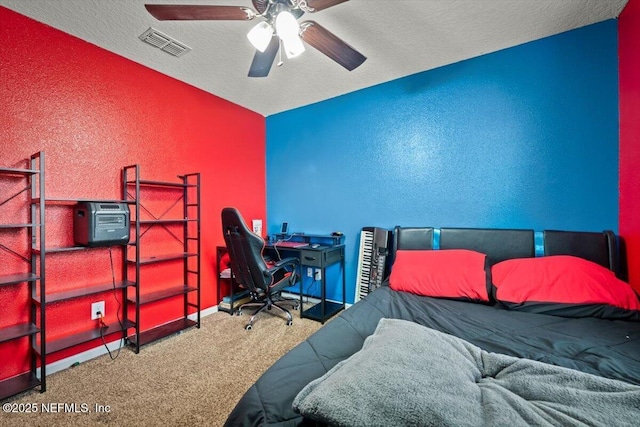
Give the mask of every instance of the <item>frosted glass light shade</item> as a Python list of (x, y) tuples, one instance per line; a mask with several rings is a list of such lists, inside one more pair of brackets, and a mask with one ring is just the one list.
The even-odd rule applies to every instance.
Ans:
[(261, 52), (265, 51), (270, 42), (274, 32), (273, 27), (264, 21), (259, 23), (251, 29), (247, 35), (247, 37), (254, 47)]
[(283, 39), (283, 45), (287, 58), (291, 59), (299, 55), (305, 51), (305, 47), (300, 37), (296, 35), (296, 37), (286, 38), (288, 39)]
[(283, 11), (278, 14), (275, 21), (276, 33), (283, 41), (289, 39), (293, 39), (294, 37), (298, 37), (299, 29), (299, 25), (295, 17), (291, 13), (287, 11)]
[(287, 58), (294, 58), (306, 50), (299, 36), (299, 25), (295, 17), (289, 11), (284, 11), (277, 14), (275, 22), (276, 32), (282, 41)]

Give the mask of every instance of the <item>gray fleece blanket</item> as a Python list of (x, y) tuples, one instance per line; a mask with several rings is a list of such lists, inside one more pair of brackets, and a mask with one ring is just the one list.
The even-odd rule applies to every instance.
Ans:
[(311, 419), (335, 426), (583, 426), (637, 426), (640, 422), (640, 387), (626, 383), (536, 361), (487, 352), (461, 339), (408, 321), (382, 318), (374, 334), (366, 339), (361, 350), (338, 364), (323, 376), (308, 384), (296, 397), (293, 403), (294, 410)]

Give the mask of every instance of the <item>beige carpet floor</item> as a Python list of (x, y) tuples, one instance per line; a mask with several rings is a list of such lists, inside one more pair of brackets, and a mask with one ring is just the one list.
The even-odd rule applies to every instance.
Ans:
[[(217, 426), (221, 426), (241, 396), (258, 377), (281, 356), (321, 327), (320, 323), (307, 319), (300, 319), (297, 311), (292, 326), (286, 326), (285, 319), (265, 313), (260, 315), (251, 331), (245, 331), (244, 327), (249, 317), (247, 310), (241, 317), (219, 312), (203, 318), (200, 329), (193, 328), (143, 347), (138, 355), (125, 347), (114, 361), (105, 355), (47, 377), (47, 391), (43, 394), (34, 389), (9, 400), (9, 403), (26, 404), (39, 413), (0, 413), (0, 426)], [(51, 407), (60, 407), (61, 413), (42, 413), (43, 405)], [(65, 412), (64, 407), (56, 404), (75, 404), (78, 412)], [(109, 406), (109, 412), (95, 412), (95, 405)]]

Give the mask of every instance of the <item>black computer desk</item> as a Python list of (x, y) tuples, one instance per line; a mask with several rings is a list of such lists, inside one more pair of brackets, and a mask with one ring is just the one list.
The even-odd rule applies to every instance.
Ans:
[[(346, 284), (345, 259), (345, 244), (311, 247), (311, 244), (297, 247), (288, 247), (280, 245), (276, 242), (266, 244), (265, 253), (280, 259), (288, 257), (294, 257), (300, 259), (300, 314), (301, 318), (307, 318), (324, 323), (330, 318), (345, 308)], [(320, 284), (320, 302), (307, 309), (303, 308), (303, 291), (304, 273), (307, 268), (311, 268), (320, 269), (321, 273)], [(326, 267), (340, 263), (342, 284), (342, 296), (341, 301), (328, 301), (326, 298)]]

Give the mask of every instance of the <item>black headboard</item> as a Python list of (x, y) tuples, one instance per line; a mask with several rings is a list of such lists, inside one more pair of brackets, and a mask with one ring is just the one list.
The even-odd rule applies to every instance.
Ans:
[(571, 255), (583, 258), (599, 264), (608, 268), (620, 276), (619, 253), (617, 247), (616, 235), (611, 230), (606, 230), (602, 232), (581, 232), (567, 231), (543, 230), (544, 246), (544, 255)]
[[(534, 234), (533, 230), (497, 229), (451, 228), (440, 228), (440, 249), (469, 249), (486, 254), (491, 265), (504, 260), (512, 258), (533, 257), (535, 253)], [(433, 243), (434, 227), (396, 227), (394, 231), (394, 245), (392, 251), (392, 259), (395, 259), (395, 250), (426, 250), (433, 249)]]
[(517, 258), (534, 257), (535, 253), (534, 230), (508, 229), (483, 229), (461, 228), (442, 228), (440, 231), (440, 249), (469, 249), (486, 254), (489, 264), (492, 265), (507, 259)]
[[(439, 249), (469, 249), (485, 253), (491, 265), (507, 259), (516, 258), (534, 257), (536, 253), (534, 231), (527, 229), (492, 229), (470, 228), (441, 228)], [(586, 259), (604, 266), (610, 269), (620, 276), (619, 259), (616, 237), (612, 231), (596, 232), (580, 232), (545, 230), (543, 233), (544, 255), (572, 255)], [(395, 259), (395, 251), (400, 250), (426, 250), (433, 249), (434, 227), (401, 227), (397, 226), (394, 230), (393, 244), (391, 260)]]
[(397, 226), (394, 230), (393, 237), (392, 258), (395, 259), (395, 252), (397, 249), (408, 250), (424, 250), (433, 249), (433, 240), (434, 228), (430, 227), (401, 227)]

